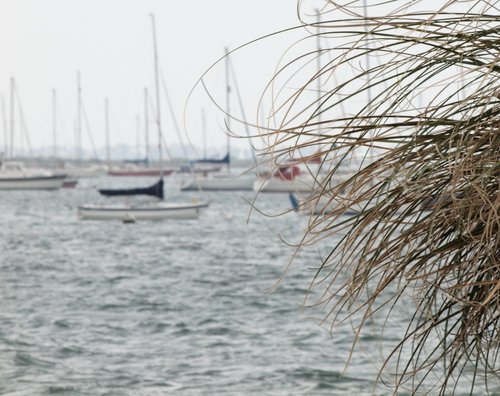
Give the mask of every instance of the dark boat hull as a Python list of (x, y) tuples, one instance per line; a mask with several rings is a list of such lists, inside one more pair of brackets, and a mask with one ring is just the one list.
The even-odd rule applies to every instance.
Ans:
[(99, 194), (106, 196), (122, 196), (143, 195), (147, 195), (154, 196), (160, 199), (163, 199), (163, 181), (161, 178), (158, 182), (149, 187), (143, 188), (114, 189), (99, 189)]

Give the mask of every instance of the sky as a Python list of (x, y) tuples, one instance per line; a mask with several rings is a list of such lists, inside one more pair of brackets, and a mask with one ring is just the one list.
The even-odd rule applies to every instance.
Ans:
[[(105, 147), (105, 97), (110, 101), (110, 145), (126, 144), (135, 147), (139, 137), (142, 151), (144, 144), (144, 132), (138, 131), (137, 116), (142, 129), (144, 110), (143, 88), (154, 88), (152, 32), (150, 14), (155, 14), (161, 74), (166, 84), (183, 139), (200, 148), (203, 142), (202, 108), (206, 115), (206, 138), (208, 147), (222, 154), (225, 149), (224, 116), (201, 89), (196, 89), (187, 103), (187, 98), (197, 81), (208, 68), (223, 55), (225, 47), (234, 48), (266, 34), (298, 25), (296, 0), (195, 0), (189, 1), (148, 0), (0, 0), (0, 47), (2, 54), (0, 65), (0, 90), (8, 118), (3, 117), (3, 127), (10, 122), (10, 79), (14, 77), (31, 145), (35, 148), (51, 146), (53, 141), (52, 110), (52, 90), (56, 91), (57, 145), (71, 151), (75, 145), (75, 127), (77, 108), (76, 90), (77, 70), (81, 73), (82, 97), (90, 128), (90, 134), (84, 131), (82, 138), (83, 149)], [(303, 33), (297, 31), (264, 40), (238, 51), (231, 59), (237, 74), (238, 84), (245, 102), (245, 112), (248, 118), (257, 117), (257, 102), (281, 55)], [(224, 108), (224, 64), (220, 63), (204, 79), (214, 99)], [(170, 146), (180, 143), (164, 95), (161, 97), (165, 139)], [(16, 113), (15, 150), (27, 148)], [(243, 140), (233, 140), (232, 147), (245, 149), (249, 143)], [(231, 101), (231, 112), (238, 112), (238, 101), (233, 93)], [(150, 122), (150, 141), (155, 142), (154, 125)], [(5, 143), (5, 130), (0, 136), (1, 152)]]

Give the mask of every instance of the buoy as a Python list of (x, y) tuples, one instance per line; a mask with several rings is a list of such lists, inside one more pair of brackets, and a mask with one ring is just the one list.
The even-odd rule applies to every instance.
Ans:
[(136, 219), (131, 214), (127, 213), (123, 219), (122, 221), (126, 224), (127, 223), (135, 223)]

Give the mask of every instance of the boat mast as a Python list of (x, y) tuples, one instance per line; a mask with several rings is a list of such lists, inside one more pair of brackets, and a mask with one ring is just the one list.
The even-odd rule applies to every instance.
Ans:
[(77, 118), (76, 139), (76, 143), (77, 147), (76, 148), (77, 160), (81, 163), (81, 149), (82, 129), (82, 114), (81, 107), (82, 109), (81, 86), (81, 78), (80, 71), (77, 71)]
[(365, 40), (366, 45), (365, 54), (366, 63), (367, 79), (367, 86), (368, 84), (367, 94), (368, 104), (371, 104), (372, 97), (371, 96), (371, 88), (370, 63), (368, 47), (369, 47), (368, 31), (368, 27), (367, 23), (368, 19), (367, 2), (366, 0), (363, 0), (363, 7), (365, 22), (366, 33)]
[(5, 98), (3, 94), (2, 95), (2, 109), (3, 121), (4, 141), (4, 149), (3, 156), (8, 157), (8, 135), (7, 116)]
[[(369, 32), (368, 23), (368, 16), (367, 1), (363, 0), (363, 11), (365, 22), (366, 35), (365, 36), (365, 56), (367, 79), (367, 105), (366, 107), (368, 110), (371, 105), (372, 101), (371, 88), (370, 63), (369, 53), (368, 48), (369, 50), (369, 40), (368, 36)], [(373, 140), (368, 149), (368, 159), (373, 161)], [(370, 131), (368, 137), (373, 139), (373, 131)]]
[(203, 158), (206, 159), (207, 157), (207, 152), (206, 154), (207, 149), (206, 144), (206, 122), (205, 111), (206, 110), (202, 109), (202, 125), (203, 143)]
[(20, 138), (21, 136), (21, 148), (24, 149), (24, 144), (25, 142), (28, 150), (28, 152), (27, 150), (28, 155), (32, 157), (33, 153), (29, 137), (26, 121), (21, 103), (19, 92), (16, 85), (15, 89), (17, 100), (17, 107), (19, 114), (21, 133)]
[(228, 47), (225, 47), (225, 57), (226, 79), (226, 114), (227, 136), (227, 154), (229, 157), (227, 164), (227, 168), (228, 174), (230, 171), (230, 164), (231, 160), (230, 149), (230, 134), (231, 130), (230, 125), (230, 96), (229, 73), (229, 52)]
[(53, 136), (53, 155), (54, 159), (57, 158), (57, 132), (56, 107), (56, 100), (57, 102), (56, 94), (56, 90), (52, 88), (52, 116)]
[(154, 47), (154, 59), (155, 77), (156, 111), (156, 120), (158, 132), (158, 143), (159, 157), (160, 175), (160, 179), (163, 179), (163, 173), (162, 150), (162, 143), (161, 120), (160, 93), (159, 90), (159, 75), (158, 62), (157, 45), (156, 32), (155, 19), (154, 14), (150, 14), (152, 22), (153, 43)]
[(110, 167), (110, 141), (109, 120), (109, 102), (108, 98), (105, 98), (105, 124), (106, 144), (106, 159), (108, 167), (108, 170)]
[(140, 115), (138, 114), (136, 114), (136, 156), (137, 160), (140, 160), (140, 140), (141, 124)]
[(321, 129), (321, 105), (320, 107), (321, 101), (321, 52), (320, 29), (320, 13), (319, 9), (316, 9), (317, 19), (317, 32), (316, 36), (317, 48), (317, 92), (318, 107), (317, 109), (318, 113), (317, 116), (318, 128)]
[(10, 154), (8, 158), (13, 159), (14, 141), (14, 131), (15, 119), (14, 121), (15, 111), (14, 106), (15, 106), (14, 102), (14, 98), (15, 82), (13, 77), (11, 77), (10, 82), (10, 136)]
[(144, 87), (144, 117), (145, 139), (145, 149), (146, 165), (149, 166), (149, 126), (148, 105), (148, 91), (146, 87)]
[(251, 153), (251, 155), (255, 165), (257, 165), (257, 159), (251, 141), (251, 133), (247, 121), (247, 117), (246, 117), (242, 98), (238, 83), (238, 79), (237, 79), (234, 66), (230, 59), (229, 62), (231, 72), (232, 82), (234, 86), (237, 99), (239, 103), (240, 110), (246, 134), (247, 135)]

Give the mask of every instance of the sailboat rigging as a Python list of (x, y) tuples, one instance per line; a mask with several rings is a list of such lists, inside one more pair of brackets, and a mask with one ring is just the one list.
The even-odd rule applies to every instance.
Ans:
[(83, 124), (85, 121), (85, 126), (92, 149), (94, 158), (99, 162), (96, 147), (94, 143), (83, 100), (81, 78), (81, 72), (77, 70), (77, 87), (76, 92), (77, 114), (75, 127), (76, 143), (75, 141), (76, 159), (76, 164), (68, 163), (65, 164), (65, 169), (71, 179), (77, 179), (87, 177), (93, 177), (103, 175), (107, 170), (107, 166), (99, 163), (96, 163), (92, 165), (84, 165), (82, 153), (83, 131), (84, 131)]
[[(253, 187), (256, 192), (261, 193), (289, 193), (291, 197), (294, 197), (293, 193), (311, 193), (318, 187), (319, 171), (321, 170), (322, 156), (320, 150), (316, 154), (302, 156), (299, 158), (291, 158), (288, 163), (279, 166), (272, 172), (268, 172), (260, 174)], [(317, 77), (316, 75), (317, 105), (318, 107), (315, 114), (316, 119), (316, 123), (321, 129), (322, 121), (322, 110), (321, 106), (322, 98), (322, 87), (321, 74), (322, 70), (321, 61), (321, 50), (320, 12), (316, 9), (317, 20), (316, 45)], [(294, 202), (291, 198), (292, 203)]]
[[(344, 190), (342, 189), (338, 197), (334, 194), (330, 195), (324, 190), (319, 194), (314, 194), (301, 199), (297, 199), (291, 190), (289, 196), (292, 206), (295, 211), (304, 213), (310, 215), (326, 215), (336, 213), (347, 215), (355, 215), (376, 206), (377, 202), (370, 200), (366, 203), (351, 204), (347, 208), (344, 196)], [(367, 109), (372, 103), (372, 95), (371, 91), (372, 87), (371, 80), (370, 52), (369, 50), (370, 44), (368, 36), (368, 5), (366, 0), (363, 0), (362, 5), (366, 31), (365, 40), (366, 51), (364, 55), (365, 61), (364, 70), (366, 70), (367, 87), (366, 92)], [(352, 177), (352, 171), (345, 168), (339, 167), (335, 173), (338, 185)], [(320, 23), (318, 10), (318, 31), (317, 36), (318, 50), (318, 54), (320, 53), (320, 34), (319, 29)], [(367, 157), (373, 161), (373, 142), (368, 148)], [(318, 104), (321, 104), (320, 85), (318, 81)], [(318, 125), (321, 125), (321, 109), (318, 109)], [(321, 70), (320, 56), (318, 56), (318, 70)], [(314, 154), (311, 158), (315, 159)], [(372, 139), (373, 135), (368, 137)]]
[(137, 153), (137, 159), (129, 159), (123, 161), (124, 165), (118, 168), (113, 168), (108, 171), (108, 175), (112, 176), (139, 177), (158, 177), (162, 171), (164, 177), (173, 173), (175, 169), (162, 167), (162, 170), (158, 167), (152, 167), (150, 162), (149, 147), (149, 115), (150, 97), (147, 88), (144, 88), (144, 121), (145, 147), (146, 153), (144, 159), (140, 159)]

